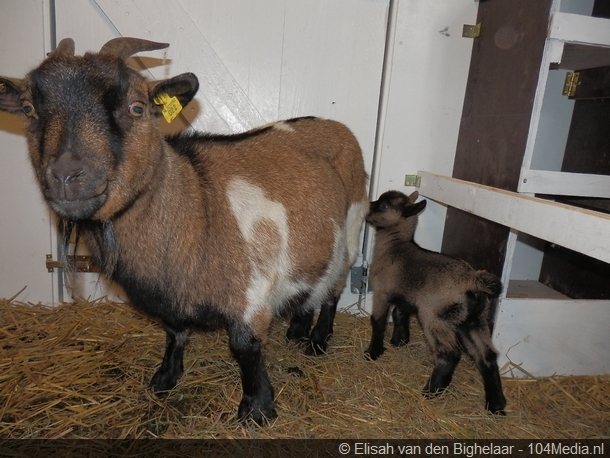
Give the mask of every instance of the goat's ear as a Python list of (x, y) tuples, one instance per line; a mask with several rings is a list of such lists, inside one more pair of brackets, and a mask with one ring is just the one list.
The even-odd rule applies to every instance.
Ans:
[(158, 113), (161, 113), (161, 107), (157, 105), (154, 100), (162, 94), (166, 94), (170, 97), (176, 97), (184, 108), (193, 98), (197, 92), (199, 87), (199, 83), (197, 77), (192, 73), (185, 73), (166, 80), (156, 81), (149, 82), (149, 94), (151, 106), (158, 107)]
[(405, 207), (402, 212), (402, 217), (406, 218), (410, 216), (415, 215), (422, 211), (426, 206), (427, 202), (426, 200), (423, 200), (419, 202)]
[(21, 80), (10, 79), (2, 77), (0, 77), (0, 110), (12, 113), (22, 113), (22, 106), (20, 98), (22, 93), (21, 84)]
[(409, 195), (409, 200), (414, 203), (416, 202), (419, 196), (419, 192), (418, 191), (414, 191), (413, 193)]

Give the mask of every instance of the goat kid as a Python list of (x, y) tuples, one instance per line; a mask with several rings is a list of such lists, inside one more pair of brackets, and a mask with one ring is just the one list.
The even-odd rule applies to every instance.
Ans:
[(493, 413), (503, 415), (506, 402), (502, 391), (496, 352), (493, 346), (488, 322), (490, 302), (500, 294), (502, 287), (500, 280), (496, 276), (484, 271), (475, 271), (467, 262), (421, 248), (414, 240), (419, 213), (427, 206), (425, 199), (417, 203), (418, 191), (408, 196), (397, 191), (388, 191), (370, 205), (370, 211), (366, 219), (376, 230), (373, 258), (370, 269), (371, 287), (374, 293), (371, 321), (372, 335), (366, 355), (375, 361), (384, 351), (383, 341), (389, 310), (393, 306), (393, 316), (394, 328), (391, 343), (396, 346), (408, 344), (410, 317), (415, 314), (422, 327), (425, 337), (434, 357), (435, 367), (423, 391), (426, 396), (439, 394), (447, 388), (463, 351), (472, 358), (483, 380), (486, 399), (486, 408)]
[[(349, 270), (356, 258), (360, 230), (368, 209), (365, 172), (359, 144), (348, 128), (337, 122), (310, 117), (287, 120), (235, 135), (211, 135), (194, 132), (165, 137), (160, 132), (158, 96), (176, 97), (183, 107), (191, 101), (198, 89), (197, 77), (189, 72), (166, 80), (150, 81), (124, 62), (133, 53), (165, 48), (167, 44), (131, 38), (117, 38), (105, 44), (99, 52), (75, 56), (73, 40), (64, 38), (52, 54), (22, 79), (0, 78), (0, 110), (24, 114), (29, 156), (44, 199), (61, 220), (77, 225), (80, 235), (104, 273), (122, 287), (135, 307), (161, 320), (167, 333), (166, 354), (150, 385), (155, 393), (172, 389), (183, 372), (183, 352), (190, 329), (227, 329), (230, 348), (240, 368), (243, 391), (237, 418), (262, 423), (277, 416), (273, 390), (266, 371), (262, 350), (273, 316), (293, 313), (287, 338), (308, 341), (308, 354), (323, 352), (332, 331), (334, 313)], [(319, 321), (310, 333), (314, 308), (321, 306)]]

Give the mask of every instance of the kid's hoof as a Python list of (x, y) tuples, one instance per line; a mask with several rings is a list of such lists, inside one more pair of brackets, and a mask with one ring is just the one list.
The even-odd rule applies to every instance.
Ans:
[(486, 409), (491, 413), (495, 415), (504, 416), (506, 416), (506, 413), (504, 409), (506, 404), (505, 402), (503, 403), (487, 403), (486, 405)]
[(176, 386), (179, 375), (178, 377), (168, 372), (163, 372), (159, 369), (154, 375), (151, 380), (149, 387), (155, 394), (171, 390)]

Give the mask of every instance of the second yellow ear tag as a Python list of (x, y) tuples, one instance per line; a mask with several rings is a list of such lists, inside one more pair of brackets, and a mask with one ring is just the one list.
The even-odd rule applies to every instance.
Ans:
[(164, 93), (155, 98), (154, 101), (157, 105), (163, 105), (162, 113), (167, 122), (170, 123), (177, 117), (183, 108), (179, 101), (175, 96), (171, 97), (170, 98), (168, 94)]

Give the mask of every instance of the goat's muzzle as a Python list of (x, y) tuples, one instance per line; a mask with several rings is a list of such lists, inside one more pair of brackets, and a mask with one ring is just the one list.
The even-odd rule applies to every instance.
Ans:
[(105, 177), (96, 177), (92, 175), (90, 165), (81, 159), (72, 157), (65, 153), (48, 166), (45, 176), (44, 196), (51, 207), (62, 219), (76, 221), (91, 218), (96, 211), (101, 207), (106, 200), (106, 192), (108, 183)]

